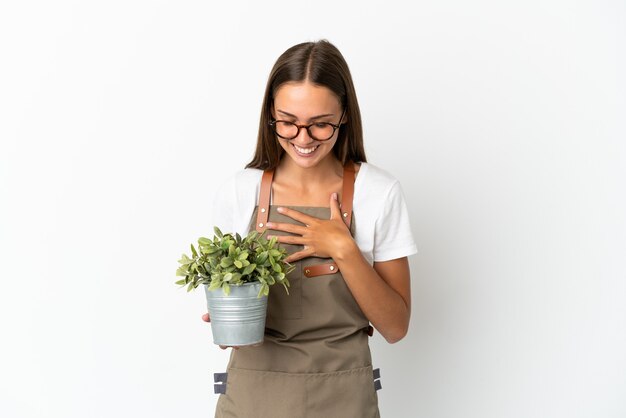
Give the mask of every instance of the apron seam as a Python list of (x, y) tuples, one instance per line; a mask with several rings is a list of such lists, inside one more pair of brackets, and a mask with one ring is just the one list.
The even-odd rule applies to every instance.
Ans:
[(317, 378), (327, 376), (347, 375), (360, 373), (361, 372), (368, 371), (368, 369), (373, 369), (373, 365), (368, 365), (355, 368), (339, 370), (328, 372), (291, 372), (267, 370), (263, 370), (249, 369), (231, 366), (228, 370), (241, 371), (246, 372), (246, 373), (280, 375), (288, 376), (305, 377), (312, 377)]

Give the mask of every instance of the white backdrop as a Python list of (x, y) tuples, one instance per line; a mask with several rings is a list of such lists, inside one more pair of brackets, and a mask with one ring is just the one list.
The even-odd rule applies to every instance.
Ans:
[(626, 416), (626, 144), (626, 4), (622, 1), (534, 1), (330, 2), (305, 2), (115, 1), (3, 2), (0, 8), (0, 218), (1, 293), (0, 417), (213, 417), (212, 372), (224, 370), (228, 354), (211, 344), (209, 326), (200, 319), (206, 308), (201, 290), (190, 294), (174, 285), (177, 260), (199, 236), (211, 234), (212, 184), (244, 167), (253, 154), (263, 91), (272, 64), (282, 51), (298, 42), (327, 38), (340, 48), (351, 67), (361, 106), (368, 159), (400, 179), (410, 208), (413, 231), (420, 253), (411, 258), (413, 309), (410, 332), (403, 341), (390, 346), (377, 334), (371, 341), (375, 367), (381, 367), (383, 388), (379, 393), (382, 417), (457, 418), (616, 418)]

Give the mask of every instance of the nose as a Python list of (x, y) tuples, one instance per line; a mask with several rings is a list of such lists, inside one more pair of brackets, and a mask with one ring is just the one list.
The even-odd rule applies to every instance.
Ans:
[(304, 145), (309, 144), (315, 141), (309, 134), (308, 129), (304, 127), (301, 127), (299, 131), (297, 136), (290, 141), (295, 142)]

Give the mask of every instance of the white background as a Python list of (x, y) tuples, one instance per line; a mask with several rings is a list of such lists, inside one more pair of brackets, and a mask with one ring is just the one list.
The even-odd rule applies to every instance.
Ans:
[(382, 417), (465, 418), (587, 417), (610, 418), (626, 417), (626, 126), (626, 4), (622, 1), (522, 1), (343, 2), (79, 1), (12, 1), (0, 5), (0, 246), (2, 290), (0, 294), (0, 417), (213, 417), (212, 372), (223, 371), (229, 354), (212, 345), (209, 326), (199, 318), (206, 311), (203, 292), (188, 293), (174, 285), (177, 260), (199, 236), (211, 235), (212, 185), (245, 166), (253, 154), (263, 93), (270, 68), (282, 51), (299, 42), (327, 38), (341, 50), (350, 66), (361, 105), (368, 161), (388, 170), (400, 180), (406, 196), (419, 255), (411, 257), (413, 309), (409, 336), (390, 346), (377, 334), (371, 341), (375, 367), (381, 367), (383, 390), (379, 392)]

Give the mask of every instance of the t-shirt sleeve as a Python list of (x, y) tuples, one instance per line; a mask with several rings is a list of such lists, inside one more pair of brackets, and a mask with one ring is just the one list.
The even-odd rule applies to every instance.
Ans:
[(373, 257), (375, 262), (386, 261), (399, 258), (418, 253), (413, 237), (410, 225), (408, 210), (404, 198), (400, 183), (396, 180), (390, 187), (388, 192), (383, 201), (383, 207), (376, 221), (374, 242)]

